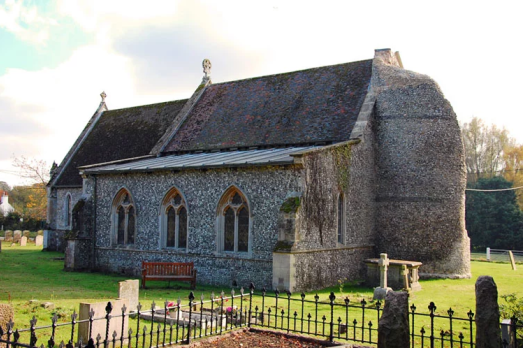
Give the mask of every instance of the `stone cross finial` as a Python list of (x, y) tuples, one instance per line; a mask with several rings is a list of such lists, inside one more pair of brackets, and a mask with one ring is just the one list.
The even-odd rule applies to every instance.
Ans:
[(210, 73), (211, 71), (212, 65), (209, 59), (204, 59), (202, 63), (203, 71), (205, 75), (204, 74), (204, 78), (208, 78), (210, 77)]
[(102, 99), (102, 103), (104, 103), (107, 96), (105, 92), (103, 91), (100, 95)]

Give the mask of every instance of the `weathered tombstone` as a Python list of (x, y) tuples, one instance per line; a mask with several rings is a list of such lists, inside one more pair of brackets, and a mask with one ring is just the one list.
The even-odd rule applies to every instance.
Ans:
[(22, 234), (24, 236), (29, 237), (30, 233), (30, 231), (28, 230), (24, 230)]
[(15, 230), (13, 234), (13, 242), (15, 243), (19, 243), (22, 235), (22, 232), (19, 230)]
[(13, 238), (13, 231), (9, 230), (8, 229), (5, 233), (5, 241), (7, 242), (11, 242)]
[(44, 231), (42, 230), (38, 230), (37, 233), (37, 235), (42, 235), (43, 237)]
[(382, 315), (379, 320), (378, 329), (378, 348), (405, 348), (410, 346), (410, 335), (408, 315), (409, 314), (408, 301), (409, 294), (406, 292), (398, 292), (390, 291), (386, 293), (385, 304)]
[[(78, 341), (86, 342), (87, 343), (89, 339), (89, 314), (92, 310), (94, 314), (93, 318), (103, 318), (107, 315), (106, 309), (109, 302), (100, 302), (96, 303), (80, 303), (79, 316), (78, 320), (86, 321), (78, 325)], [(112, 333), (116, 331), (117, 335), (115, 339), (119, 341), (122, 330), (122, 320), (125, 319), (123, 322), (123, 329), (124, 335), (128, 335), (128, 318), (121, 318), (123, 305), (128, 308), (128, 301), (124, 299), (110, 301), (112, 308), (109, 329), (109, 340), (113, 339)], [(107, 321), (104, 319), (99, 320), (94, 320), (92, 323), (91, 337), (96, 341), (97, 334), (101, 336), (103, 341), (106, 337), (106, 327)]]
[(393, 290), (391, 288), (387, 286), (387, 271), (389, 263), (389, 260), (386, 253), (381, 253), (380, 255), (380, 259), (378, 263), (380, 270), (380, 287), (375, 288), (374, 293), (374, 300), (378, 299), (379, 300), (384, 299), (387, 293), (388, 292)]
[(480, 276), (477, 280), (475, 285), (476, 301), (476, 315), (475, 319), (476, 323), (476, 348), (497, 348), (501, 347), (500, 313), (497, 298), (498, 296), (497, 287), (492, 277), (488, 276)]
[(37, 235), (35, 239), (35, 245), (38, 246), (42, 246), (43, 244), (43, 236), (41, 235)]
[(120, 299), (127, 299), (129, 306), (129, 311), (136, 311), (139, 303), (139, 280), (127, 280), (125, 281), (119, 282), (119, 286), (118, 297)]
[(27, 238), (28, 237), (25, 236), (21, 237), (20, 242), (20, 246), (26, 246), (27, 244)]
[[(8, 304), (0, 303), (0, 328), (1, 326), (5, 333), (6, 332), (7, 326), (8, 323), (14, 320), (14, 310), (12, 306)], [(7, 345), (4, 343), (0, 343), (0, 347), (4, 347)], [(7, 334), (1, 337), (3, 338), (7, 338)]]

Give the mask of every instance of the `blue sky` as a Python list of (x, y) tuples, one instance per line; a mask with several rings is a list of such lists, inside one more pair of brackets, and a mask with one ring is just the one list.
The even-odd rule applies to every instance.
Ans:
[(212, 80), (219, 82), (372, 58), (376, 48), (390, 48), (400, 52), (405, 68), (429, 75), (437, 81), (463, 123), (476, 116), (507, 130), (523, 144), (523, 110), (519, 105), (523, 90), (523, 70), (519, 61), (522, 54), (521, 35), (523, 28), (518, 1), (487, 2), (483, 1), (324, 1), (320, 2), (294, 1), (214, 1), (54, 0), (44, 1), (0, 0), (0, 180), (15, 184), (22, 183), (10, 172), (13, 155), (60, 162), (99, 104), (101, 91), (106, 91), (108, 108), (113, 109), (189, 97), (202, 79), (201, 61), (208, 57), (213, 63)]

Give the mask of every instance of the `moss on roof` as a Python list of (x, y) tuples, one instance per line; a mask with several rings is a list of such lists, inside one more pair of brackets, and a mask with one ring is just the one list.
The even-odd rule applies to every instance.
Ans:
[(65, 168), (55, 186), (65, 186), (82, 185), (82, 180), (78, 172), (78, 167), (81, 166), (105, 162), (147, 155), (188, 100), (179, 100), (168, 102), (108, 111), (104, 112), (79, 149)]
[(176, 134), (166, 147), (164, 152), (203, 150), (238, 147), (297, 144), (320, 142), (336, 142), (348, 140), (367, 92), (372, 72), (372, 60), (361, 61), (288, 73), (210, 85), (204, 93)]

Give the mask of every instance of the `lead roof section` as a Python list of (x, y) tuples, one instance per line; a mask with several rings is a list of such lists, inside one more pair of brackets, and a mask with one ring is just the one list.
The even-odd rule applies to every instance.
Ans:
[(187, 100), (175, 101), (115, 110), (105, 111), (102, 115), (62, 173), (55, 186), (82, 186), (82, 180), (77, 167), (147, 155), (166, 130)]
[(276, 145), (293, 145), (325, 142), (332, 143), (348, 140), (369, 87), (372, 71), (372, 60), (361, 61), (288, 73), (210, 85), (189, 114), (186, 120), (165, 148), (164, 152), (178, 152)]
[(129, 172), (146, 172), (162, 170), (172, 170), (208, 168), (253, 166), (264, 165), (288, 165), (294, 163), (293, 155), (298, 155), (307, 151), (319, 147), (308, 146), (310, 147), (298, 147), (284, 148), (262, 149), (241, 151), (219, 152), (195, 153), (157, 157), (139, 160), (127, 163), (121, 163), (81, 168), (84, 173), (95, 174), (103, 174)]

